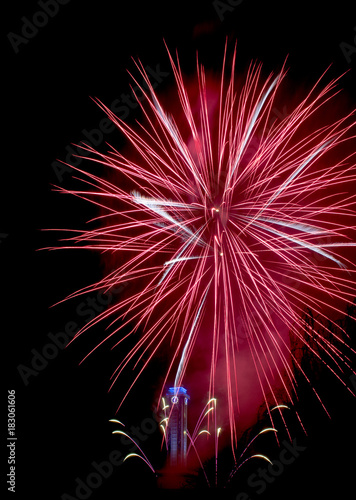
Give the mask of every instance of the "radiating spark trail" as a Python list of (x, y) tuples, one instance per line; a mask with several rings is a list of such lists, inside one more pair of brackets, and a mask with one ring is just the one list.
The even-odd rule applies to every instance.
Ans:
[(210, 284), (209, 282), (209, 286), (204, 295), (200, 305), (193, 322), (188, 338), (183, 349), (181, 359), (176, 373), (174, 386), (179, 387), (181, 382), (183, 370), (188, 361), (187, 358), (187, 351), (189, 348), (192, 340), (193, 334), (194, 336), (196, 330), (196, 326), (199, 320), (203, 306), (204, 306), (206, 297), (209, 290)]
[(156, 472), (152, 465), (151, 465), (149, 461), (140, 455), (135, 453), (131, 453), (127, 455), (126, 455), (122, 462), (124, 462), (129, 458), (133, 457), (137, 457), (144, 461), (152, 471), (154, 473)]
[(150, 467), (153, 472), (155, 473), (155, 471), (152, 465), (140, 447), (137, 443), (131, 436), (124, 432), (119, 430), (115, 430), (117, 431), (113, 431), (112, 434), (117, 434), (125, 436), (127, 438), (133, 442), (135, 446), (139, 449), (142, 455), (142, 456), (135, 454), (131, 454), (126, 457), (127, 458), (134, 455), (139, 457), (143, 460), (144, 460), (146, 464)]
[(114, 423), (118, 423), (124, 426), (125, 426), (122, 422), (116, 419), (110, 419), (109, 421)]
[[(263, 434), (267, 432), (277, 432), (277, 430), (273, 428), (265, 428), (257, 434), (254, 438), (252, 438), (243, 451), (240, 455), (237, 462), (235, 466), (229, 475), (228, 482), (230, 482), (233, 477), (237, 472), (244, 464), (250, 460), (255, 458), (264, 460), (273, 465), (272, 461), (266, 456), (262, 454), (254, 454), (242, 460), (242, 459), (246, 452), (258, 437)], [(282, 405), (277, 405), (274, 409)]]

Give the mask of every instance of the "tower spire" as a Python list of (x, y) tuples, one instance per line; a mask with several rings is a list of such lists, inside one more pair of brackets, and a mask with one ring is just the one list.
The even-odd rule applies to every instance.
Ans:
[(168, 436), (168, 449), (170, 464), (173, 466), (184, 466), (186, 461), (187, 445), (187, 408), (190, 397), (185, 388), (180, 386), (181, 387), (170, 387), (166, 393), (167, 401), (169, 405)]

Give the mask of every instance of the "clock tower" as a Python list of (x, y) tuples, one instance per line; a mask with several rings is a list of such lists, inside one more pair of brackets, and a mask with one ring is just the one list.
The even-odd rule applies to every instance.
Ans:
[(188, 394), (186, 389), (182, 387), (170, 387), (166, 393), (167, 403), (169, 405), (168, 416), (168, 449), (170, 464), (174, 466), (184, 466), (186, 460), (187, 446), (187, 408), (190, 397)]

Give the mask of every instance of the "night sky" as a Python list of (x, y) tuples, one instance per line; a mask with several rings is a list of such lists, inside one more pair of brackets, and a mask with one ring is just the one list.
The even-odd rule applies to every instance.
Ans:
[[(3, 128), (5, 159), (2, 163), (0, 245), (2, 300), (2, 334), (7, 346), (3, 350), (7, 390), (16, 390), (16, 494), (9, 493), (9, 498), (63, 499), (84, 498), (107, 500), (142, 497), (156, 491), (155, 482), (149, 469), (136, 460), (102, 469), (99, 485), (95, 485), (95, 464), (117, 460), (129, 453), (131, 446), (110, 433), (115, 427), (107, 421), (114, 417), (122, 389), (120, 385), (108, 394), (109, 378), (116, 365), (115, 350), (101, 349), (79, 367), (79, 363), (101, 334), (100, 328), (95, 328), (65, 350), (62, 345), (88, 320), (106, 307), (105, 298), (92, 293), (53, 307), (69, 293), (91, 284), (102, 276), (103, 267), (98, 255), (84, 251), (50, 251), (40, 249), (56, 245), (61, 233), (41, 231), (54, 228), (82, 228), (85, 221), (96, 214), (93, 207), (81, 200), (54, 192), (53, 185), (70, 188), (75, 184), (73, 171), (61, 168), (59, 161), (77, 161), (71, 155), (80, 141), (90, 139), (105, 151), (105, 140), (119, 148), (123, 146), (123, 138), (108, 125), (102, 112), (91, 99), (96, 97), (109, 105), (120, 99), (121, 112), (129, 124), (141, 116), (130, 97), (130, 78), (126, 70), (136, 71), (131, 58), (139, 58), (157, 84), (157, 91), (163, 92), (174, 83), (164, 42), (173, 51), (178, 50), (181, 64), (187, 74), (195, 74), (196, 50), (205, 67), (218, 73), (221, 68), (225, 39), (232, 45), (237, 41), (237, 71), (244, 71), (251, 60), (262, 61), (265, 72), (278, 71), (288, 55), (289, 78), (297, 88), (309, 88), (330, 64), (330, 79), (346, 72), (341, 85), (351, 109), (356, 103), (356, 7), (344, 0), (327, 4), (323, 2), (196, 1), (166, 2), (87, 2), (80, 0), (37, 2), (29, 0), (14, 3), (8, 6), (4, 34), (5, 61), (3, 101), (6, 111)], [(293, 435), (300, 448), (295, 460), (263, 488), (247, 482), (262, 464), (251, 464), (237, 477), (226, 493), (203, 490), (205, 496), (243, 500), (301, 498), (351, 498), (355, 486), (356, 400), (339, 384), (324, 374), (317, 381), (332, 416), (330, 421), (301, 382), (300, 410), (308, 427), (307, 437), (290, 418)], [(132, 393), (119, 418), (137, 435), (145, 451), (160, 468), (165, 459), (160, 451), (161, 435), (152, 413), (157, 386), (157, 375), (164, 360), (158, 358)], [(266, 439), (256, 451), (278, 459), (282, 450)], [(231, 458), (226, 450), (221, 456), (221, 468), (228, 467)], [(86, 483), (89, 475), (94, 481), (91, 491), (77, 485)], [(178, 492), (178, 498), (191, 498), (187, 493)], [(349, 329), (355, 347), (355, 333), (350, 325)], [(79, 168), (85, 168), (88, 160), (82, 160)], [(199, 484), (204, 486), (204, 478), (199, 478)]]

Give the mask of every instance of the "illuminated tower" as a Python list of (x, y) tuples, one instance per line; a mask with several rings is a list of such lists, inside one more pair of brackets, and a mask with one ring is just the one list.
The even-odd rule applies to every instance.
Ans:
[(166, 395), (167, 401), (169, 405), (168, 415), (169, 413), (168, 430), (168, 448), (170, 464), (174, 466), (181, 466), (185, 464), (187, 448), (187, 408), (190, 397), (187, 393), (186, 389), (182, 387), (170, 387)]

